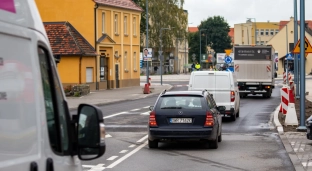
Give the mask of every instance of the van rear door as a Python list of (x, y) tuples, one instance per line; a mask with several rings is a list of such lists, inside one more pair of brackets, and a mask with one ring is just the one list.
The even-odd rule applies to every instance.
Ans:
[(230, 104), (231, 83), (231, 79), (228, 72), (222, 72), (222, 73), (219, 71), (215, 72), (211, 72), (204, 74), (194, 74), (193, 79), (192, 89), (195, 90), (201, 90), (205, 89), (209, 91), (213, 96), (218, 106), (225, 106), (227, 107), (227, 109)]

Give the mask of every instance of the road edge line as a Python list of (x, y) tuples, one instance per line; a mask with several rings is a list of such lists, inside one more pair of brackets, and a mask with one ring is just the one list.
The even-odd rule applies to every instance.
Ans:
[(117, 160), (105, 168), (112, 168), (114, 167), (129, 157), (137, 152), (141, 149), (146, 145), (147, 145), (147, 141), (145, 141), (145, 142), (133, 150)]

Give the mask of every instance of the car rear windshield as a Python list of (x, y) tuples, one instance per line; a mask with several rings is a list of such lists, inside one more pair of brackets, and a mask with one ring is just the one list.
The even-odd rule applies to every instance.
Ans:
[(187, 96), (182, 95), (180, 96), (164, 96), (159, 99), (158, 108), (163, 109), (203, 109), (204, 106), (203, 105), (202, 98), (204, 97), (196, 96)]

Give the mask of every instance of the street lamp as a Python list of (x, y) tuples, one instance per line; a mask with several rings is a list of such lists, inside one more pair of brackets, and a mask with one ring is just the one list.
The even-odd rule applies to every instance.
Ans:
[[(160, 43), (160, 49), (159, 53), (160, 63), (160, 69), (161, 83), (162, 86), (162, 59), (163, 61), (162, 52), (163, 54), (162, 49), (162, 38), (161, 40), (162, 34), (162, 30), (171, 30), (171, 28), (161, 28), (160, 31), (159, 39)], [(173, 26), (172, 28), (174, 28)]]
[(282, 26), (286, 26), (286, 56), (285, 57), (287, 62), (286, 66), (287, 64), (286, 72), (286, 76), (287, 80), (286, 78), (287, 84), (289, 84), (288, 75), (288, 66), (289, 66), (287, 58), (288, 52), (289, 54), (288, 47), (289, 43), (288, 42), (288, 26), (286, 25), (281, 25), (275, 24), (273, 25)]
[(256, 27), (257, 29), (256, 24), (256, 18), (247, 18), (249, 21), (252, 19), (254, 20), (255, 28), (255, 43), (257, 46), (257, 32), (256, 29), (257, 31)]
[(201, 31), (204, 31), (208, 29), (200, 29), (199, 35), (200, 33), (199, 37), (200, 35), (200, 58), (199, 56), (200, 63), (201, 68), (202, 66), (201, 62), (202, 64), (201, 57)]

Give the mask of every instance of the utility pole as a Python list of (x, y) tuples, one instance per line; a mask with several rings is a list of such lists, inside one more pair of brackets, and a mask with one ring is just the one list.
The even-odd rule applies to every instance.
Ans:
[[(146, 49), (148, 49), (148, 20), (149, 22), (148, 15), (148, 0), (146, 0)], [(146, 74), (147, 78), (146, 82), (148, 85), (149, 81), (149, 62), (147, 58), (146, 65), (147, 63), (146, 70)]]
[(200, 66), (202, 70), (202, 62), (201, 57), (202, 59), (201, 52), (201, 38), (202, 34), (201, 36), (201, 31), (204, 31), (208, 29), (200, 29), (199, 33), (200, 41), (200, 57), (199, 58), (200, 62)]
[(163, 57), (162, 52), (163, 54), (162, 47), (162, 38), (161, 40), (162, 36), (162, 30), (170, 30), (170, 28), (161, 28), (160, 31), (159, 39), (160, 43), (160, 49), (159, 53), (160, 57), (159, 55), (160, 59), (160, 70), (161, 84), (162, 86), (162, 65)]
[[(295, 61), (294, 70), (295, 70), (294, 73), (294, 80), (296, 87), (296, 99), (299, 99), (299, 64), (298, 55), (296, 54), (294, 54), (294, 63)], [(298, 41), (298, 28), (297, 11), (297, 0), (294, 0), (294, 43)]]

